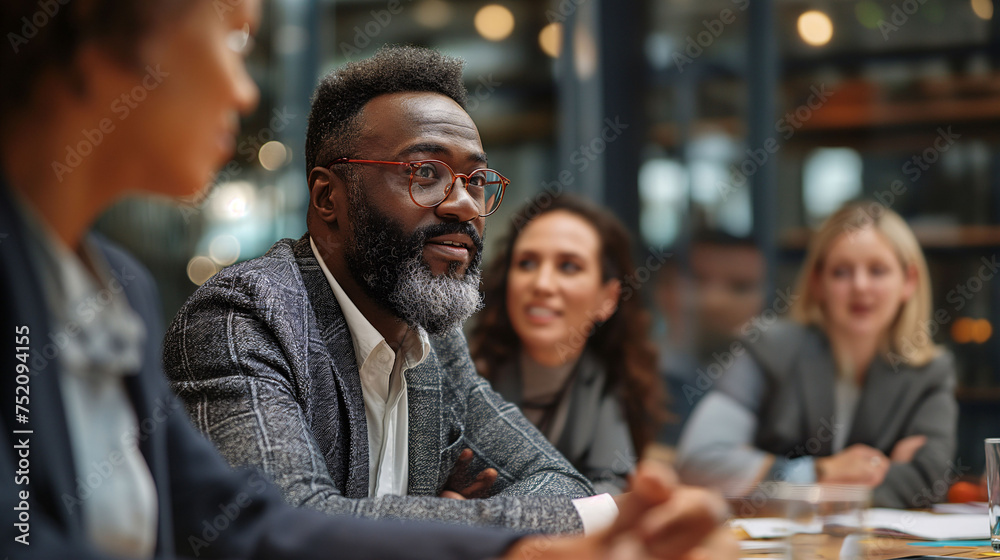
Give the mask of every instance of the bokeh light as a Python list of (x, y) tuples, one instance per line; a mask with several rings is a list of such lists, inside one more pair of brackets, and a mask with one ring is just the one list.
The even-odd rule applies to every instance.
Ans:
[(556, 21), (545, 26), (539, 34), (538, 40), (541, 50), (549, 56), (555, 58), (559, 56), (561, 50), (563, 29), (561, 24)]
[(235, 236), (227, 234), (222, 234), (213, 239), (209, 246), (209, 255), (216, 264), (223, 267), (234, 263), (239, 257), (241, 249), (241, 245), (239, 241)]
[(515, 24), (515, 20), (511, 11), (507, 8), (498, 4), (489, 4), (479, 9), (474, 18), (474, 25), (477, 31), (483, 38), (493, 41), (500, 41), (508, 37), (513, 31)]
[(274, 140), (266, 143), (261, 147), (258, 153), (258, 158), (262, 166), (267, 170), (272, 171), (284, 166), (289, 159), (289, 151), (284, 144), (279, 141)]
[(827, 14), (817, 10), (810, 10), (800, 15), (798, 19), (797, 26), (799, 34), (803, 41), (812, 46), (822, 46), (830, 42), (833, 35), (833, 25), (831, 20)]
[(984, 20), (988, 20), (992, 19), (993, 13), (993, 5), (992, 0), (970, 0), (973, 12), (980, 18)]
[(865, 27), (869, 29), (876, 29), (880, 21), (884, 20), (884, 11), (879, 4), (872, 0), (862, 0), (855, 5), (855, 15), (858, 21)]
[(187, 274), (191, 282), (199, 286), (203, 284), (215, 274), (219, 270), (214, 261), (208, 257), (202, 256), (195, 256), (188, 262), (187, 269)]
[(452, 6), (443, 0), (423, 0), (415, 6), (413, 14), (414, 20), (421, 26), (431, 29), (441, 29), (447, 26), (450, 22), (453, 16)]

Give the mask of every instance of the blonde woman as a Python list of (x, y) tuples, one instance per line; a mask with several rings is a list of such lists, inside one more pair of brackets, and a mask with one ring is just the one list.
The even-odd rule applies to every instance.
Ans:
[(926, 261), (912, 232), (898, 214), (874, 203), (850, 203), (831, 216), (814, 235), (798, 280), (790, 322), (776, 322), (768, 328), (745, 329), (744, 349), (693, 413), (679, 444), (679, 471), (687, 482), (720, 487), (729, 494), (741, 495), (763, 480), (859, 484), (873, 488), (873, 504), (888, 507), (924, 507), (943, 498), (954, 475), (948, 471), (955, 449), (957, 406), (953, 396), (955, 373), (952, 357), (933, 343), (930, 289)]

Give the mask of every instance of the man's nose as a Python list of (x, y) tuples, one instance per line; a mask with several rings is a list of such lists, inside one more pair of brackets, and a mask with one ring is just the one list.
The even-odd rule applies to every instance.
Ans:
[(478, 205), (466, 188), (466, 181), (468, 180), (461, 177), (457, 177), (454, 182), (447, 197), (437, 206), (435, 210), (439, 217), (451, 221), (471, 221), (479, 217), (479, 209)]

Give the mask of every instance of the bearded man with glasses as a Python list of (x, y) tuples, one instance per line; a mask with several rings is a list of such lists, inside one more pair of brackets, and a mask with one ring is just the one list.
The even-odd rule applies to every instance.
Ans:
[(485, 220), (501, 203), (508, 178), (489, 168), (477, 128), (465, 110), (461, 62), (427, 49), (392, 47), (326, 76), (314, 95), (306, 139), (309, 198), (306, 236), (278, 241), (263, 257), (227, 268), (200, 287), (181, 310), (167, 333), (164, 349), (167, 374), (195, 423), (234, 465), (260, 467), (283, 489), (287, 502), (332, 513), (374, 518), (419, 518), (551, 533), (588, 532), (608, 524), (618, 513), (614, 498), (594, 494), (591, 486), (512, 405), (500, 398), (476, 372), (459, 326), (482, 305), (479, 289)]

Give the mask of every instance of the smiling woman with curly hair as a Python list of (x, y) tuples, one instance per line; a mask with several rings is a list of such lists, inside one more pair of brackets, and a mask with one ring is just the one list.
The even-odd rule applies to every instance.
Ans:
[(639, 453), (651, 440), (657, 423), (664, 418), (663, 393), (656, 369), (656, 347), (648, 337), (649, 317), (629, 280), (635, 276), (629, 233), (613, 215), (578, 197), (557, 194), (543, 209), (531, 202), (515, 215), (511, 232), (486, 274), (485, 308), (471, 338), (472, 354), (480, 371), (506, 399), (518, 404), (525, 414), (578, 469), (605, 491), (620, 490)]

